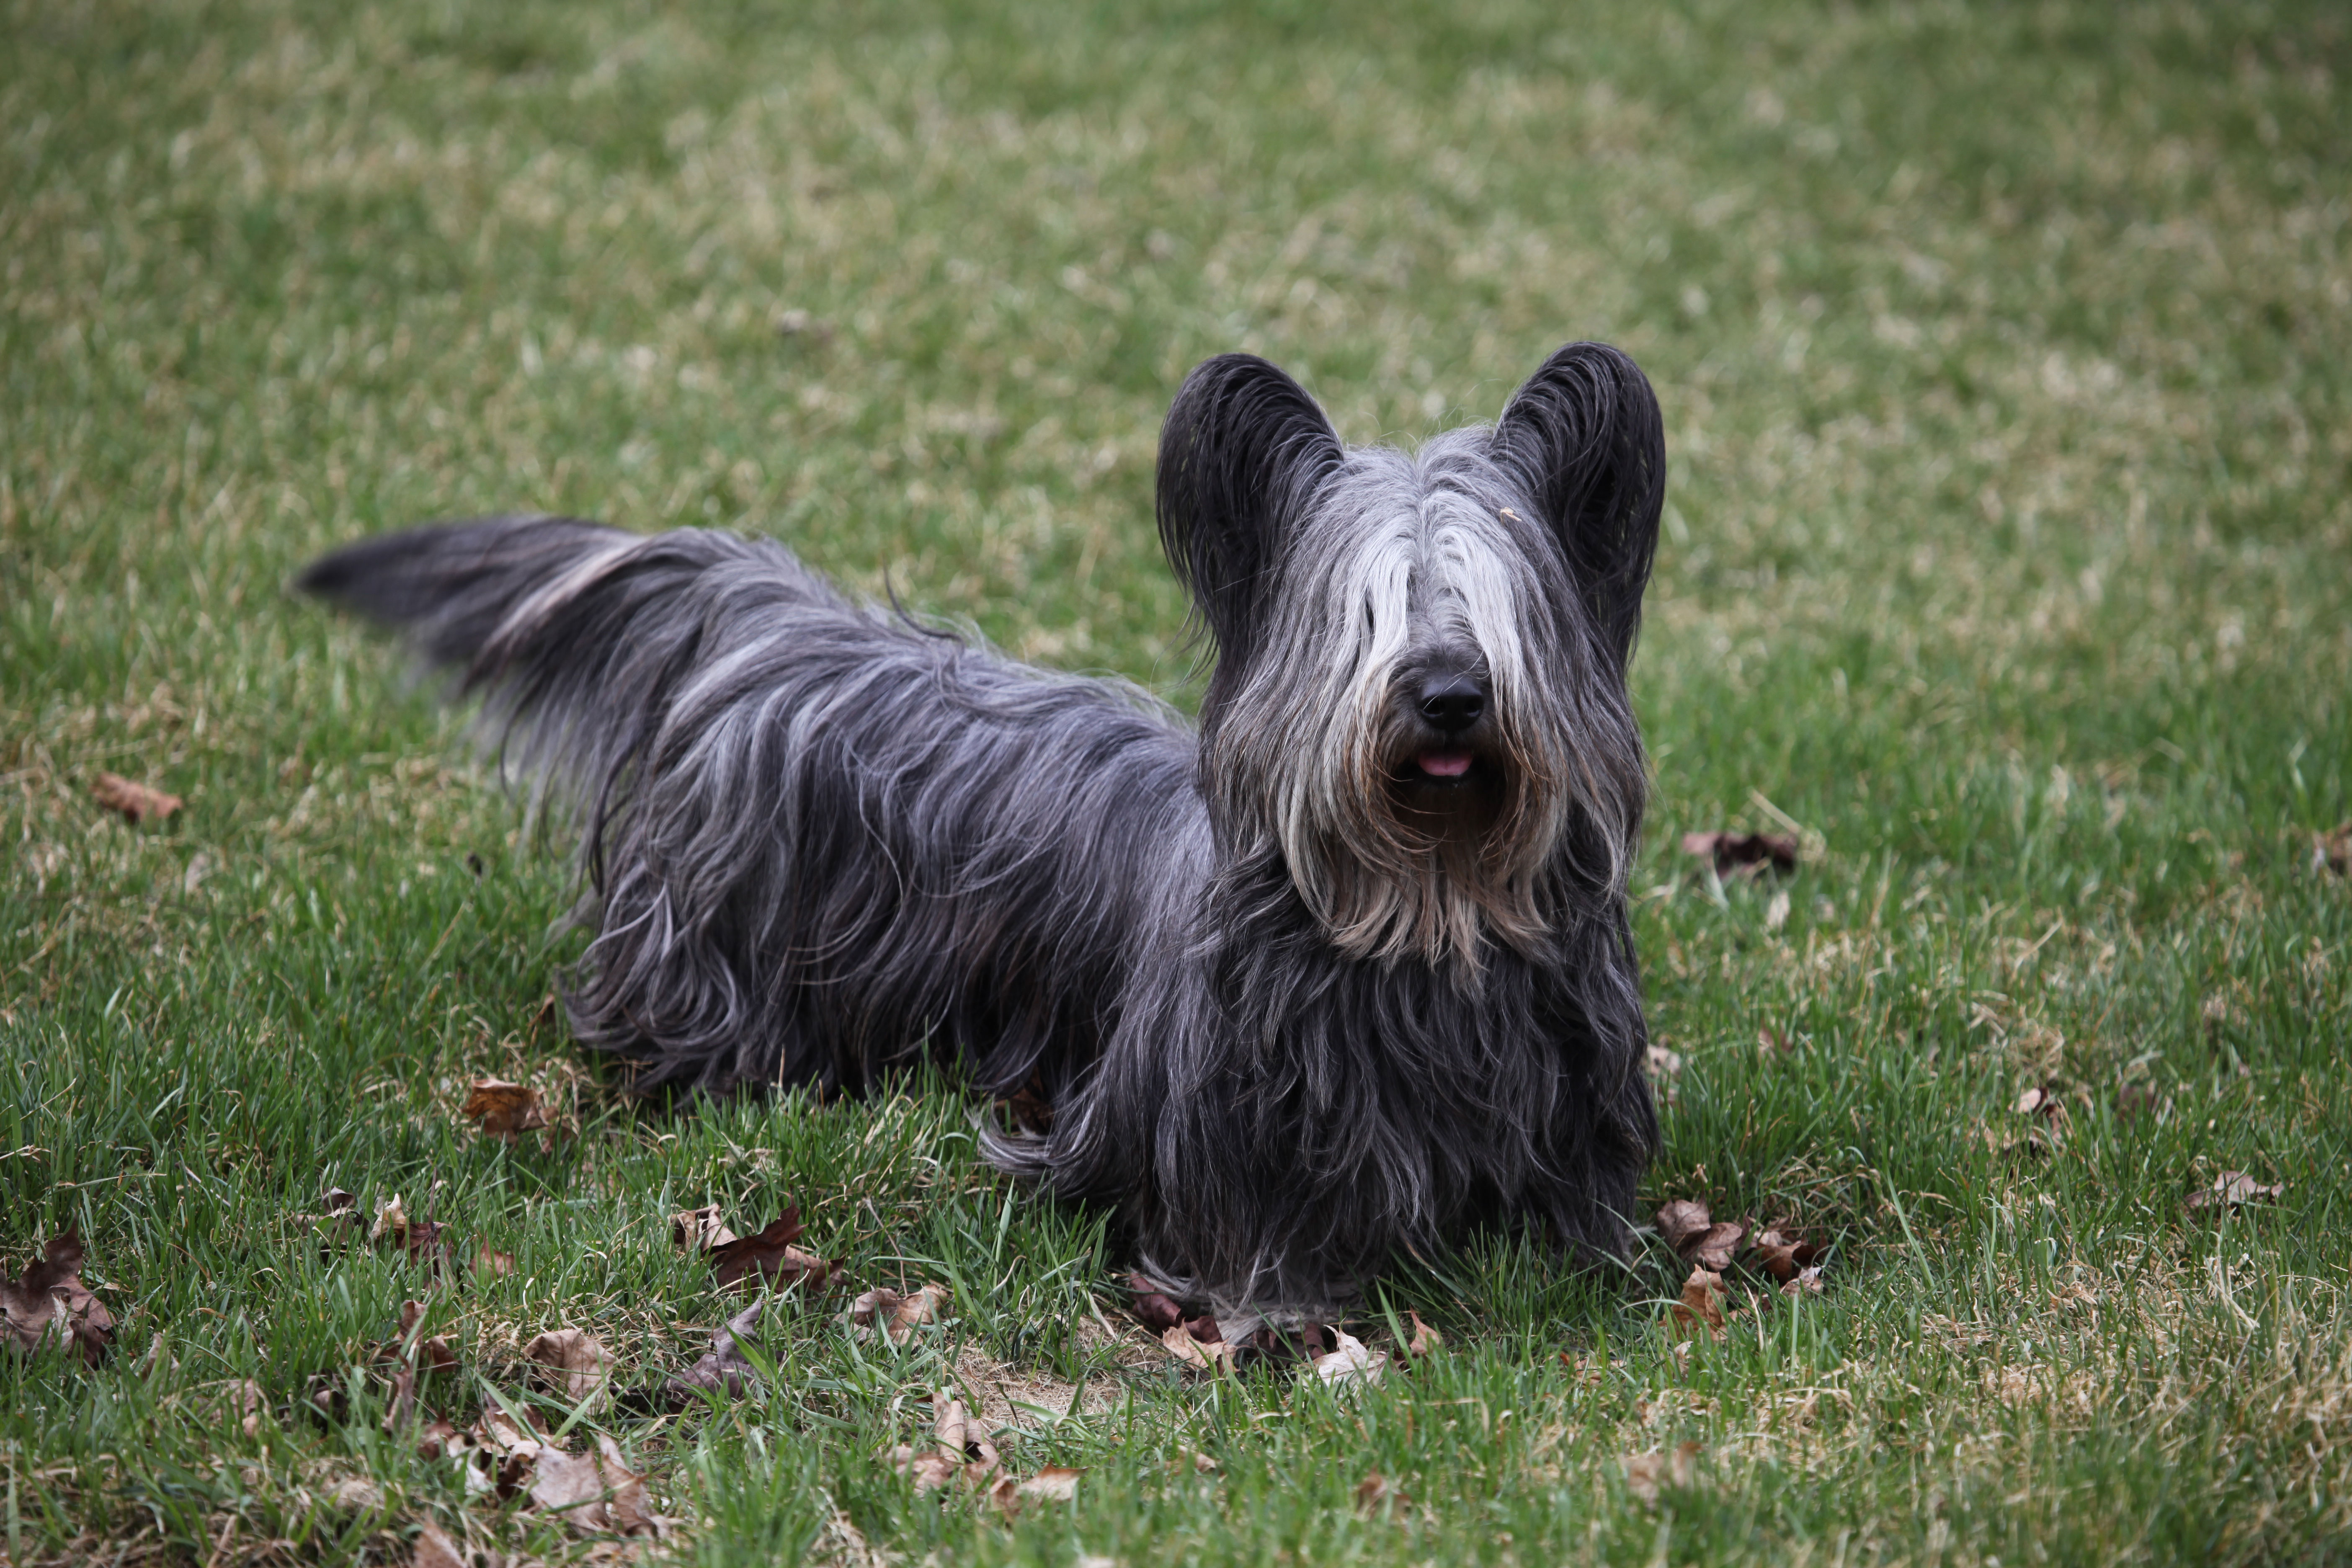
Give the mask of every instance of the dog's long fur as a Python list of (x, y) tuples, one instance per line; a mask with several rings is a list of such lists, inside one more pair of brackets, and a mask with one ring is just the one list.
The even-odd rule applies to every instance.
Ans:
[(1345, 447), (1304, 389), (1262, 359), (1223, 355), (1189, 376), (1165, 424), (1157, 485), (1160, 535), (1218, 652), (1197, 731), (1130, 684), (1039, 671), (894, 613), (850, 605), (779, 545), (688, 530), (646, 538), (563, 518), (506, 516), (373, 539), (317, 562), (299, 585), (406, 627), (429, 660), (459, 670), (509, 757), (577, 809), (593, 938), (567, 1001), (577, 1037), (633, 1063), (640, 1088), (814, 1084), (853, 1092), (929, 1053), (998, 1096), (1031, 1087), (1055, 1108), (1050, 1129), (992, 1131), (990, 1157), (1066, 1196), (1118, 1205), (1150, 1267), (1177, 1289), (1230, 1310), (1311, 1310), (1343, 1300), (1398, 1249), (1440, 1250), (1479, 1220), (1527, 1223), (1572, 1251), (1615, 1252), (1656, 1130), (1642, 1065), (1644, 1032), (1623, 891), (1644, 795), (1643, 759), (1624, 683), (1664, 493), (1662, 423), (1647, 381), (1616, 350), (1571, 343), (1516, 393), (1495, 427), (1454, 430), (1414, 452)]

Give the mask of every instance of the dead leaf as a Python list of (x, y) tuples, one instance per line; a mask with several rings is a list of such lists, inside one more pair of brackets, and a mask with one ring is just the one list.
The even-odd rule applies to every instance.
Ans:
[(1051, 1500), (1068, 1500), (1074, 1499), (1079, 1480), (1085, 1472), (1082, 1468), (1061, 1467), (1046, 1467), (1018, 1485), (1018, 1494), (1023, 1497)]
[(412, 1220), (405, 1214), (401, 1196), (396, 1194), (381, 1203), (369, 1234), (370, 1241), (391, 1240), (415, 1260), (425, 1262), (436, 1272), (452, 1258), (452, 1242), (446, 1233), (447, 1227), (436, 1222)]
[(2283, 1196), (2287, 1188), (2284, 1184), (2264, 1184), (2247, 1173), (2237, 1171), (2223, 1171), (2215, 1179), (2211, 1186), (2191, 1194), (2184, 1205), (2190, 1211), (2212, 1208), (2234, 1211), (2245, 1204), (2273, 1202)]
[(547, 1128), (551, 1122), (539, 1101), (537, 1090), (530, 1085), (494, 1079), (475, 1080), (459, 1113), (477, 1121), (485, 1134), (511, 1141), (521, 1131)]
[(2168, 1120), (2171, 1106), (2169, 1096), (2162, 1096), (2155, 1085), (2147, 1083), (2128, 1083), (2119, 1087), (2115, 1097), (2115, 1110), (2119, 1120), (2126, 1123), (2134, 1122), (2140, 1114), (2152, 1112), (2159, 1124)]
[(1624, 1455), (1620, 1461), (1630, 1490), (1643, 1502), (1656, 1502), (1663, 1484), (1684, 1489), (1690, 1486), (1694, 1478), (1696, 1458), (1701, 1447), (1696, 1441), (1685, 1441), (1670, 1451)]
[(1653, 1043), (1645, 1048), (1644, 1061), (1649, 1076), (1654, 1081), (1678, 1077), (1684, 1069), (1685, 1059), (1682, 1055), (1662, 1045)]
[(664, 1390), (677, 1402), (705, 1392), (723, 1392), (730, 1397), (737, 1397), (756, 1379), (755, 1370), (738, 1348), (740, 1340), (753, 1331), (765, 1304), (765, 1298), (753, 1303), (714, 1333), (712, 1348), (688, 1370), (667, 1380)]
[(1363, 1343), (1343, 1331), (1336, 1331), (1336, 1344), (1331, 1351), (1316, 1359), (1313, 1363), (1317, 1376), (1330, 1387), (1359, 1386), (1378, 1381), (1388, 1364), (1386, 1356), (1367, 1348)]
[(780, 1288), (804, 1281), (811, 1295), (824, 1290), (835, 1266), (792, 1245), (803, 1233), (797, 1205), (787, 1207), (782, 1215), (756, 1234), (711, 1247), (709, 1250), (719, 1287), (753, 1289), (762, 1285)]
[(641, 1474), (630, 1470), (610, 1436), (597, 1434), (597, 1453), (575, 1455), (541, 1444), (532, 1458), (531, 1501), (541, 1511), (561, 1514), (568, 1525), (578, 1534), (611, 1533), (638, 1535), (656, 1533), (656, 1524), (647, 1505)]
[(1654, 1221), (1663, 1238), (1679, 1252), (1687, 1241), (1704, 1235), (1713, 1223), (1706, 1203), (1690, 1200), (1673, 1200), (1662, 1206), (1654, 1215)]
[(333, 1483), (329, 1492), (329, 1500), (335, 1506), (347, 1511), (357, 1513), (372, 1512), (383, 1508), (385, 1499), (382, 1489), (372, 1481), (359, 1478), (345, 1478)]
[(934, 1394), (934, 1436), (940, 1453), (968, 1466), (977, 1466), (984, 1472), (994, 1468), (1000, 1458), (982, 1422), (974, 1416), (963, 1401), (943, 1389)]
[(574, 1405), (592, 1400), (600, 1405), (612, 1372), (612, 1356), (601, 1342), (584, 1331), (567, 1327), (541, 1333), (524, 1348), (525, 1358), (548, 1370), (550, 1384)]
[(429, 1461), (462, 1453), (467, 1446), (463, 1434), (452, 1424), (445, 1420), (436, 1420), (425, 1426), (418, 1434), (418, 1451), (420, 1458)]
[(877, 1288), (863, 1293), (853, 1301), (848, 1313), (850, 1323), (868, 1331), (880, 1327), (892, 1343), (904, 1343), (919, 1328), (937, 1321), (950, 1297), (946, 1286), (927, 1283), (911, 1295), (903, 1295), (887, 1288)]
[(0, 1311), (4, 1311), (9, 1342), (19, 1351), (29, 1355), (52, 1340), (78, 1353), (88, 1366), (96, 1367), (110, 1349), (114, 1322), (109, 1310), (80, 1280), (85, 1251), (76, 1230), (69, 1228), (53, 1237), (14, 1283), (0, 1278)]
[(434, 1524), (427, 1522), (421, 1527), (413, 1552), (410, 1568), (468, 1568), (467, 1554)]
[(1776, 1280), (1785, 1285), (1815, 1262), (1823, 1250), (1821, 1247), (1798, 1236), (1785, 1234), (1776, 1229), (1769, 1229), (1757, 1236), (1752, 1244), (1756, 1263)]
[(1369, 1515), (1394, 1510), (1410, 1500), (1404, 1492), (1380, 1472), (1373, 1472), (1360, 1481), (1354, 1489), (1355, 1505), (1359, 1511)]
[(2037, 1086), (2028, 1088), (2017, 1099), (2014, 1109), (2018, 1114), (2032, 1114), (2050, 1102), (2050, 1095), (2044, 1089)]
[(1408, 1363), (1417, 1363), (1444, 1346), (1443, 1335), (1422, 1321), (1416, 1310), (1409, 1310), (1407, 1315), (1409, 1328), (1404, 1343), (1398, 1352), (1399, 1358)]
[(1800, 847), (1797, 838), (1783, 835), (1717, 831), (1685, 834), (1680, 844), (1685, 854), (1707, 860), (1717, 877), (1724, 879), (1756, 877), (1767, 871), (1791, 872), (1798, 865)]
[(417, 1331), (426, 1310), (426, 1303), (417, 1300), (407, 1300), (403, 1303), (397, 1338), (390, 1347), (415, 1363), (421, 1371), (436, 1373), (456, 1371), (459, 1364), (458, 1359), (444, 1336), (417, 1339)]
[(486, 1244), (478, 1247), (472, 1259), (473, 1270), (479, 1275), (492, 1278), (508, 1277), (516, 1273), (516, 1262), (512, 1254), (495, 1250)]
[(912, 1477), (918, 1496), (951, 1484), (962, 1472), (963, 1465), (931, 1449), (918, 1450), (909, 1445), (898, 1445), (889, 1452), (890, 1462), (898, 1473)]
[(99, 773), (91, 788), (92, 798), (104, 809), (118, 813), (135, 825), (151, 820), (163, 820), (183, 808), (183, 799), (110, 773)]
[(224, 1425), (235, 1420), (247, 1436), (257, 1436), (268, 1407), (265, 1391), (257, 1382), (249, 1379), (236, 1381), (227, 1385), (216, 1402), (216, 1418)]
[(2340, 875), (2352, 876), (2352, 820), (2348, 820), (2329, 833), (2314, 833), (2311, 868), (2314, 872), (2331, 871)]
[(320, 1198), (321, 1214), (328, 1215), (341, 1215), (354, 1210), (358, 1201), (354, 1194), (340, 1188), (330, 1188)]
[(1681, 1299), (1671, 1307), (1672, 1318), (1677, 1335), (1695, 1334), (1701, 1325), (1719, 1338), (1725, 1324), (1723, 1306), (1726, 1297), (1719, 1273), (1702, 1268), (1695, 1268), (1683, 1286)]
[(1747, 1236), (1747, 1226), (1737, 1222), (1714, 1223), (1706, 1204), (1690, 1200), (1676, 1200), (1664, 1205), (1654, 1216), (1661, 1234), (1686, 1259), (1717, 1274), (1727, 1269), (1741, 1240)]
[(1821, 1265), (1813, 1265), (1801, 1269), (1781, 1283), (1780, 1288), (1784, 1293), (1791, 1295), (1820, 1295), (1823, 1293), (1822, 1270)]
[(1160, 1342), (1179, 1361), (1196, 1369), (1210, 1372), (1233, 1372), (1235, 1368), (1235, 1347), (1223, 1341), (1203, 1342), (1196, 1337), (1188, 1325), (1181, 1323), (1162, 1331)]
[(678, 1212), (672, 1216), (673, 1239), (677, 1247), (689, 1252), (709, 1250), (735, 1242), (739, 1237), (722, 1223), (719, 1205), (713, 1204), (698, 1209)]
[(410, 1568), (468, 1568), (467, 1554), (436, 1525), (428, 1522), (421, 1527), (413, 1552)]

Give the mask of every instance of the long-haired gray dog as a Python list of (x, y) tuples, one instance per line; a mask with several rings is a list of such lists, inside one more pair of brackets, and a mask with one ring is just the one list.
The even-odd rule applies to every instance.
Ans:
[(1188, 377), (1165, 422), (1156, 484), (1160, 533), (1218, 654), (1197, 730), (1129, 684), (1037, 670), (886, 609), (851, 605), (777, 544), (690, 530), (645, 538), (569, 519), (509, 515), (366, 541), (312, 564), (299, 585), (407, 628), (430, 660), (457, 668), (511, 756), (576, 804), (593, 938), (567, 1001), (577, 1037), (633, 1064), (639, 1088), (809, 1084), (853, 1092), (922, 1056), (954, 1061), (982, 1090), (1043, 1099), (1049, 1124), (992, 1132), (990, 1157), (1065, 1195), (1118, 1205), (1148, 1268), (1191, 1299), (1279, 1316), (1339, 1303), (1399, 1249), (1439, 1249), (1478, 1221), (1525, 1224), (1574, 1253), (1615, 1252), (1655, 1134), (1624, 888), (1644, 796), (1644, 761), (1624, 680), (1664, 497), (1663, 425), (1648, 382), (1617, 350), (1582, 342), (1559, 349), (1510, 400), (1496, 425), (1446, 433), (1414, 452), (1344, 447), (1310, 395), (1273, 364), (1239, 353), (1207, 361)]

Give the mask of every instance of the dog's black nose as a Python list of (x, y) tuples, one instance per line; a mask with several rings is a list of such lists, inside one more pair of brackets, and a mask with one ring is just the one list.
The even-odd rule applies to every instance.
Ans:
[(1433, 679), (1423, 686), (1421, 696), (1422, 713), (1432, 726), (1449, 736), (1469, 729), (1482, 716), (1486, 699), (1480, 684), (1467, 676), (1451, 675)]

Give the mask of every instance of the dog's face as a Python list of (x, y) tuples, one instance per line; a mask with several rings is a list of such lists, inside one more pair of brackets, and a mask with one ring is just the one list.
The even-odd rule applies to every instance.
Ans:
[(1483, 937), (1535, 952), (1567, 906), (1621, 889), (1643, 799), (1642, 760), (1622, 681), (1663, 498), (1663, 451), (1655, 398), (1630, 360), (1591, 344), (1559, 352), (1512, 400), (1496, 427), (1451, 431), (1410, 456), (1390, 448), (1345, 449), (1307, 393), (1265, 361), (1228, 355), (1196, 369), (1172, 407), (1160, 453), (1159, 511), (1163, 538), (1220, 649), (1203, 710), (1204, 766), (1223, 847), (1239, 858), (1276, 853), (1334, 946), (1353, 957), (1414, 958), (1475, 982)]

